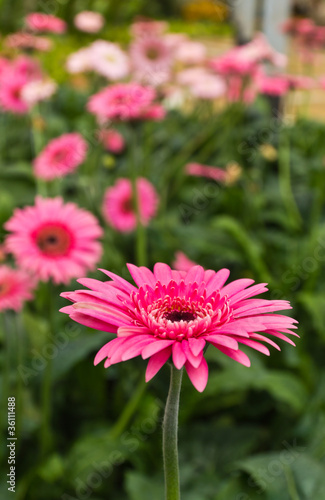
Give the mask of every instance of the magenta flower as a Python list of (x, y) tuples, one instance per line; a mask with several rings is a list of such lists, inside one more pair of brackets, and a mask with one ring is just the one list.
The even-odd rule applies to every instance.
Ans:
[(117, 337), (100, 349), (95, 359), (95, 365), (106, 359), (104, 367), (142, 355), (142, 359), (149, 359), (146, 374), (146, 382), (153, 378), (170, 357), (178, 371), (184, 366), (191, 381), (198, 391), (202, 392), (206, 386), (208, 378), (208, 366), (204, 356), (204, 349), (208, 343), (215, 347), (223, 354), (248, 367), (250, 363), (248, 356), (238, 348), (241, 343), (269, 356), (269, 350), (261, 342), (265, 342), (280, 350), (279, 346), (267, 336), (283, 339), (294, 345), (285, 334), (297, 335), (290, 330), (296, 328), (294, 319), (283, 315), (272, 314), (276, 311), (292, 308), (287, 300), (267, 300), (252, 298), (268, 290), (263, 283), (251, 286), (255, 281), (249, 279), (239, 279), (224, 286), (230, 272), (225, 268), (216, 273), (210, 269), (206, 271), (200, 266), (194, 266), (187, 272), (172, 271), (168, 265), (161, 263), (156, 263), (153, 274), (149, 269), (128, 264), (128, 268), (137, 286), (134, 286), (113, 273), (103, 270), (113, 281), (106, 282), (90, 279), (82, 279), (78, 282), (89, 288), (61, 294), (74, 304), (61, 309), (77, 322), (92, 328), (117, 334)]
[(69, 133), (61, 135), (61, 136), (50, 141), (47, 145), (34, 161), (34, 173), (36, 177), (49, 181), (66, 175), (75, 171), (79, 165), (83, 163), (86, 157), (88, 147), (87, 143), (79, 133)]
[(47, 32), (61, 34), (65, 32), (67, 27), (65, 21), (55, 16), (37, 12), (33, 12), (26, 17), (26, 24), (28, 28), (35, 32)]
[(157, 94), (153, 88), (144, 86), (134, 83), (122, 83), (112, 85), (104, 89), (98, 93), (92, 96), (88, 102), (87, 108), (91, 113), (95, 114), (100, 121), (109, 120), (122, 120), (126, 121), (131, 120), (150, 119), (150, 112), (158, 106), (154, 102)]
[(52, 278), (55, 283), (68, 283), (71, 279), (81, 275), (86, 275), (87, 271), (93, 269), (100, 259), (102, 252), (102, 248), (98, 240), (102, 235), (102, 230), (94, 216), (87, 211), (78, 207), (73, 203), (64, 203), (62, 197), (50, 198), (36, 197), (35, 206), (16, 209), (10, 220), (5, 223), (4, 228), (10, 232), (6, 239), (6, 250), (13, 253), (20, 267), (28, 271), (39, 280), (47, 281)]
[[(104, 199), (103, 210), (103, 214), (108, 223), (117, 230), (121, 232), (129, 232), (135, 230), (137, 225), (137, 220), (134, 206), (132, 184), (130, 180), (125, 178), (119, 178), (115, 185), (107, 189)], [(145, 226), (149, 225), (150, 220), (156, 215), (159, 199), (157, 193), (153, 185), (146, 178), (137, 178), (137, 188), (138, 194), (140, 222)]]
[(8, 310), (8, 309), (17, 311), (21, 310), (25, 301), (32, 299), (32, 292), (36, 284), (29, 274), (22, 270), (12, 268), (6, 265), (0, 265), (0, 311)]

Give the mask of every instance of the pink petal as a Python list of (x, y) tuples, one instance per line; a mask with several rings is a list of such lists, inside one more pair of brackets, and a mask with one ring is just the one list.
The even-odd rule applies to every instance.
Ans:
[(234, 350), (238, 350), (238, 342), (234, 339), (231, 337), (224, 335), (216, 335), (212, 334), (214, 335), (209, 335), (205, 337), (206, 341), (211, 343), (216, 344), (227, 347)]
[(148, 345), (152, 342), (154, 342), (154, 340), (152, 336), (145, 337), (141, 335), (137, 337), (137, 341), (133, 343), (130, 347), (127, 343), (127, 347), (124, 351), (121, 357), (121, 361), (126, 361), (141, 354), (142, 351), (144, 347)]
[(202, 351), (204, 348), (206, 343), (205, 339), (201, 338), (189, 338), (188, 340), (189, 346), (194, 356), (198, 356)]
[(188, 361), (185, 365), (186, 370), (189, 377), (193, 385), (199, 392), (203, 392), (207, 384), (208, 378), (208, 366), (206, 361), (204, 357), (203, 356), (201, 363), (198, 368), (194, 368)]
[(111, 352), (113, 350), (123, 343), (126, 340), (124, 339), (115, 338), (109, 342), (102, 347), (95, 356), (94, 363), (95, 367), (97, 365), (107, 357)]
[(184, 280), (186, 285), (187, 284), (194, 283), (201, 283), (204, 275), (204, 270), (202, 266), (196, 265), (191, 268), (187, 273)]
[(247, 367), (250, 367), (251, 363), (247, 355), (243, 352), (239, 350), (235, 351), (230, 349), (226, 347), (216, 346), (218, 350), (219, 350), (226, 355), (236, 361), (242, 364)]
[(147, 284), (154, 288), (157, 280), (155, 278), (153, 274), (148, 268), (144, 267), (138, 267), (132, 264), (127, 264), (128, 269), (134, 281), (139, 287), (145, 284)]
[(162, 285), (168, 285), (168, 284), (172, 278), (172, 275), (170, 267), (167, 264), (163, 263), (156, 263), (154, 267), (154, 275), (157, 281), (160, 281)]
[(268, 348), (262, 344), (249, 339), (244, 339), (240, 338), (242, 339), (238, 339), (239, 342), (260, 352), (268, 356), (270, 356), (270, 352)]
[(173, 345), (172, 348), (173, 362), (175, 366), (177, 369), (181, 369), (184, 365), (186, 361), (186, 357), (183, 351), (181, 342), (176, 341)]
[(189, 344), (187, 340), (183, 340), (182, 343), (182, 348), (185, 355), (189, 363), (191, 363), (194, 368), (198, 368), (202, 360), (203, 355), (203, 351), (202, 350), (198, 356), (194, 356), (189, 346)]
[(98, 269), (108, 276), (117, 284), (121, 287), (121, 289), (129, 293), (134, 292), (132, 291), (137, 291), (137, 288), (130, 284), (130, 283), (119, 276), (115, 274), (103, 269)]
[(221, 297), (225, 296), (226, 295), (229, 297), (227, 298), (231, 297), (237, 293), (241, 291), (250, 285), (254, 283), (254, 280), (248, 279), (240, 279), (230, 283), (223, 288), (222, 289), (220, 293)]
[(231, 303), (234, 304), (238, 302), (243, 300), (243, 299), (258, 295), (267, 291), (269, 289), (264, 285), (267, 285), (267, 283), (263, 283), (261, 284), (257, 284), (239, 292), (234, 294), (231, 299)]
[(142, 359), (146, 359), (150, 357), (160, 351), (173, 344), (174, 344), (175, 340), (164, 340), (156, 339), (153, 343), (144, 348), (142, 352)]
[(158, 372), (167, 361), (169, 358), (171, 354), (171, 348), (170, 346), (166, 348), (150, 357), (147, 367), (145, 378), (146, 382), (149, 382)]
[(255, 339), (261, 341), (263, 341), (274, 347), (278, 350), (281, 351), (281, 349), (277, 344), (267, 337), (264, 336), (256, 333), (250, 335), (250, 338)]
[(117, 332), (117, 328), (116, 326), (109, 323), (110, 322), (102, 321), (97, 318), (93, 318), (80, 312), (77, 312), (77, 311), (70, 314), (70, 318), (75, 321), (87, 327), (97, 330), (106, 332), (115, 333)]
[(212, 295), (210, 294), (214, 292), (221, 289), (228, 278), (230, 274), (229, 270), (225, 268), (226, 269), (222, 269), (216, 273), (214, 275), (207, 284), (206, 288), (207, 292), (207, 296)]
[(117, 333), (118, 337), (127, 337), (142, 334), (150, 334), (150, 330), (149, 329), (145, 327), (129, 326), (118, 327)]

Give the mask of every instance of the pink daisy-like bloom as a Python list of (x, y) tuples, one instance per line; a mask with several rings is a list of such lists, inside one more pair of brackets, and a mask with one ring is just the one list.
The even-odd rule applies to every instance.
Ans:
[(261, 93), (272, 96), (283, 96), (289, 91), (290, 85), (288, 78), (285, 76), (273, 76), (261, 75), (258, 82), (259, 89)]
[[(123, 232), (130, 232), (136, 229), (137, 221), (134, 207), (133, 192), (131, 180), (124, 178), (120, 178), (114, 185), (106, 190), (103, 206), (103, 214), (107, 222), (118, 231)], [(137, 178), (137, 188), (139, 204), (139, 210), (140, 220), (143, 225), (147, 226), (152, 218), (156, 215), (159, 199), (156, 191), (153, 185), (145, 178)]]
[(175, 253), (175, 258), (172, 264), (173, 268), (177, 271), (183, 271), (188, 272), (192, 267), (198, 265), (194, 261), (190, 260), (183, 252), (179, 251)]
[(192, 64), (200, 64), (204, 62), (207, 56), (207, 50), (204, 44), (199, 42), (195, 42), (190, 40), (186, 40), (178, 46), (176, 48), (174, 56), (176, 60), (185, 64), (191, 65)]
[(186, 165), (185, 170), (187, 174), (192, 176), (209, 178), (222, 183), (225, 183), (227, 179), (227, 172), (221, 168), (210, 166), (203, 165), (198, 163), (190, 163)]
[(204, 356), (204, 349), (209, 343), (222, 353), (245, 366), (250, 367), (250, 361), (247, 355), (239, 349), (240, 343), (269, 356), (269, 351), (262, 341), (280, 350), (280, 348), (269, 336), (282, 339), (294, 345), (292, 341), (285, 334), (295, 334), (290, 330), (296, 328), (294, 319), (273, 312), (291, 308), (289, 302), (282, 300), (266, 300), (253, 298), (267, 290), (264, 283), (251, 286), (255, 282), (250, 279), (239, 279), (224, 286), (230, 274), (229, 270), (223, 269), (216, 273), (212, 270), (205, 271), (201, 266), (194, 266), (187, 272), (179, 272), (162, 263), (156, 263), (153, 274), (149, 269), (128, 264), (128, 268), (137, 287), (108, 271), (102, 271), (113, 280), (108, 282), (86, 279), (78, 280), (82, 285), (90, 288), (61, 294), (74, 304), (60, 310), (69, 315), (73, 320), (92, 328), (117, 334), (117, 337), (100, 349), (95, 359), (95, 366), (105, 359), (104, 367), (142, 355), (143, 359), (149, 359), (146, 374), (146, 381), (151, 380), (171, 356), (174, 366), (179, 370), (184, 366), (191, 381), (196, 389), (201, 392), (205, 389), (208, 379), (208, 366)]
[(165, 83), (170, 79), (172, 62), (171, 52), (163, 37), (151, 36), (136, 39), (130, 46), (130, 55), (135, 78), (140, 81), (155, 86)]
[(33, 31), (38, 32), (47, 32), (61, 34), (65, 32), (67, 27), (65, 21), (53, 15), (44, 14), (44, 13), (35, 12), (30, 14), (26, 18), (26, 26)]
[(79, 165), (83, 163), (86, 157), (88, 147), (87, 143), (79, 133), (68, 133), (52, 140), (47, 145), (34, 161), (34, 173), (36, 177), (49, 181), (66, 175), (75, 171)]
[(7, 251), (12, 253), (15, 257), (19, 266), (27, 271), (38, 280), (47, 281), (52, 278), (55, 283), (68, 283), (71, 279), (81, 275), (85, 276), (88, 270), (92, 270), (101, 258), (102, 252), (102, 247), (98, 240), (102, 236), (103, 232), (96, 218), (89, 212), (72, 203), (65, 203), (61, 197), (51, 198), (36, 197), (35, 205), (15, 210), (14, 215), (4, 225), (5, 229), (11, 233), (6, 238), (5, 244)]
[(104, 76), (110, 80), (115, 81), (123, 79), (129, 74), (129, 59), (127, 55), (117, 44), (101, 40), (97, 40), (89, 47), (91, 59), (91, 69), (99, 74)]
[(32, 292), (35, 286), (35, 283), (29, 274), (22, 270), (12, 268), (6, 265), (0, 265), (0, 311), (9, 310), (7, 309), (18, 311), (22, 309), (24, 302), (32, 298)]
[(5, 38), (4, 42), (6, 47), (13, 48), (28, 49), (32, 49), (37, 50), (42, 52), (46, 52), (52, 49), (53, 45), (52, 41), (45, 37), (37, 36), (29, 33), (23, 32), (18, 32), (9, 35)]
[(67, 59), (66, 64), (66, 68), (68, 72), (73, 74), (78, 73), (87, 72), (92, 70), (93, 59), (92, 54), (90, 48), (84, 48), (70, 54)]
[(154, 104), (156, 93), (154, 89), (150, 87), (146, 87), (135, 83), (122, 83), (109, 86), (91, 97), (88, 102), (87, 107), (88, 111), (96, 115), (100, 121), (111, 120), (124, 120), (122, 121), (145, 119), (147, 113)]
[(139, 18), (131, 25), (130, 30), (131, 35), (136, 38), (140, 37), (153, 36), (159, 36), (163, 34), (168, 28), (168, 24), (164, 21), (156, 21), (151, 19), (143, 18)]
[(21, 94), (22, 99), (26, 102), (28, 106), (32, 106), (41, 101), (49, 99), (57, 90), (57, 85), (55, 81), (48, 78), (47, 79), (35, 80), (27, 83), (23, 88)]
[(106, 130), (101, 130), (99, 134), (99, 138), (102, 142), (105, 148), (106, 149), (111, 152), (117, 154), (121, 153), (124, 149), (125, 147), (125, 141), (123, 136), (117, 130), (113, 129), (110, 129)]
[(105, 21), (104, 17), (100, 13), (91, 11), (83, 11), (79, 13), (74, 17), (74, 25), (81, 31), (89, 33), (97, 33), (103, 28)]
[(2, 76), (0, 83), (0, 108), (5, 111), (7, 111), (18, 114), (23, 114), (27, 112), (29, 108), (28, 104), (26, 102), (22, 97), (22, 93), (23, 89), (27, 82), (26, 77), (23, 76), (14, 71), (11, 70), (6, 73), (6, 77)]

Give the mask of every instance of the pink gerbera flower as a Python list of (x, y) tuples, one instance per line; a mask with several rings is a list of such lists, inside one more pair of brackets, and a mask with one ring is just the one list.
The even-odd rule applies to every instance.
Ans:
[(155, 86), (165, 83), (169, 80), (171, 73), (172, 57), (171, 52), (169, 47), (162, 37), (154, 36), (149, 36), (137, 39), (130, 45), (130, 54), (135, 77), (136, 79), (148, 84)]
[(173, 264), (172, 264), (174, 269), (178, 271), (189, 271), (193, 266), (197, 265), (194, 261), (190, 260), (185, 253), (179, 251), (175, 253), (175, 258)]
[(110, 86), (92, 96), (88, 102), (87, 110), (96, 115), (100, 121), (107, 120), (137, 120), (146, 118), (146, 113), (148, 113), (154, 104), (156, 93), (154, 89), (150, 87), (146, 87), (135, 83), (123, 83)]
[(73, 203), (65, 203), (61, 197), (51, 198), (36, 197), (35, 206), (15, 210), (14, 214), (4, 227), (10, 233), (6, 239), (6, 249), (13, 253), (20, 267), (28, 271), (38, 279), (46, 281), (52, 278), (55, 283), (67, 283), (73, 278), (85, 274), (97, 264), (102, 254), (102, 248), (98, 240), (102, 235), (102, 230), (94, 216), (87, 211), (78, 207)]
[(34, 170), (35, 176), (48, 181), (57, 178), (62, 177), (70, 173), (75, 171), (77, 167), (83, 163), (86, 157), (88, 147), (86, 142), (80, 134), (76, 133), (68, 133), (50, 141), (47, 145), (34, 161)]
[(61, 34), (65, 32), (67, 27), (65, 21), (53, 15), (44, 14), (44, 13), (35, 12), (30, 14), (26, 17), (26, 23), (27, 27), (33, 31), (38, 32), (48, 32)]
[(118, 44), (113, 43), (102, 40), (96, 40), (89, 48), (91, 60), (91, 65), (93, 70), (98, 73), (113, 81), (121, 80), (127, 76), (129, 72), (129, 59), (126, 53), (120, 48)]
[(22, 94), (23, 89), (27, 82), (25, 77), (11, 70), (6, 74), (6, 78), (2, 77), (0, 84), (0, 108), (5, 111), (7, 111), (18, 114), (23, 114), (27, 112), (29, 108), (25, 100), (23, 99)]
[(107, 282), (85, 279), (78, 281), (91, 290), (81, 290), (61, 294), (75, 304), (61, 309), (74, 320), (89, 327), (117, 334), (117, 337), (104, 346), (98, 353), (95, 359), (95, 365), (106, 359), (104, 367), (142, 355), (143, 359), (149, 359), (146, 375), (146, 381), (150, 380), (171, 357), (176, 368), (181, 369), (184, 365), (190, 379), (197, 390), (201, 392), (206, 386), (208, 378), (208, 366), (204, 356), (204, 348), (210, 344), (229, 357), (246, 366), (250, 366), (249, 357), (238, 348), (241, 343), (269, 356), (269, 351), (260, 341), (266, 342), (280, 350), (279, 346), (267, 336), (279, 338), (293, 344), (284, 334), (295, 334), (290, 330), (296, 328), (294, 319), (273, 312), (291, 308), (289, 302), (282, 300), (267, 300), (251, 298), (266, 291), (265, 283), (251, 286), (255, 281), (249, 279), (240, 279), (223, 286), (231, 273), (225, 268), (216, 273), (210, 269), (206, 271), (200, 266), (194, 266), (187, 272), (172, 271), (166, 264), (157, 263), (152, 274), (149, 269), (128, 264), (128, 268), (137, 286), (132, 285), (115, 274), (103, 270), (113, 281)]
[(267, 95), (276, 96), (282, 96), (288, 92), (290, 87), (290, 83), (287, 77), (279, 75), (280, 76), (275, 76), (261, 75), (258, 81), (258, 84), (260, 92)]
[[(104, 199), (103, 210), (104, 217), (110, 225), (120, 232), (129, 232), (135, 230), (137, 223), (136, 214), (134, 206), (132, 183), (129, 179), (122, 178), (117, 180), (115, 185), (107, 189)], [(156, 215), (158, 204), (158, 195), (153, 185), (146, 178), (137, 178), (137, 185), (140, 221), (145, 226), (149, 225), (150, 220)]]
[(16, 269), (12, 269), (11, 267), (4, 265), (0, 265), (0, 312), (9, 309), (17, 311), (21, 310), (25, 301), (32, 299), (32, 291), (35, 286), (35, 283), (31, 277), (24, 271)]
[(100, 13), (92, 11), (82, 11), (75, 16), (74, 21), (75, 26), (80, 30), (89, 33), (96, 33), (102, 29), (105, 23), (105, 19)]
[(125, 141), (123, 136), (116, 130), (112, 128), (111, 129), (105, 130), (101, 130), (99, 134), (99, 138), (103, 144), (106, 150), (107, 150), (113, 153), (118, 154), (122, 152), (124, 150), (125, 146)]

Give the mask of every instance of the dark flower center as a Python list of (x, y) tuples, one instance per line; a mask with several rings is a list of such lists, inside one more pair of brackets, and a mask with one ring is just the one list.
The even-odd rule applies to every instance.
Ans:
[(158, 49), (153, 47), (151, 48), (149, 48), (146, 53), (147, 58), (151, 60), (157, 60), (159, 58), (160, 54)]
[(189, 322), (195, 320), (196, 316), (194, 313), (186, 311), (181, 311), (176, 310), (168, 312), (165, 315), (165, 319), (166, 319), (172, 322), (178, 322), (182, 321)]
[(38, 233), (36, 239), (37, 245), (42, 252), (44, 254), (51, 257), (54, 257), (66, 255), (71, 245), (71, 237), (68, 231), (64, 227), (55, 225), (50, 225), (42, 228)]

